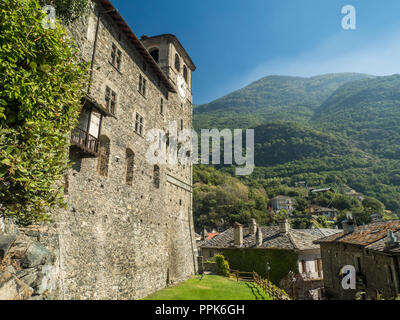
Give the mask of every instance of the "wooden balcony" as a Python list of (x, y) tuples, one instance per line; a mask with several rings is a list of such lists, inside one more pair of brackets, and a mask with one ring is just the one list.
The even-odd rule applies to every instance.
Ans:
[(76, 147), (79, 148), (82, 153), (97, 157), (99, 154), (99, 140), (85, 131), (79, 128), (75, 128), (72, 132), (71, 137), (71, 144)]

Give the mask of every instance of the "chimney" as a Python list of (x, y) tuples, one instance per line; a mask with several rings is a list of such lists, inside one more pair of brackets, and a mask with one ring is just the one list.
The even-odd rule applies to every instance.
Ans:
[(395, 248), (399, 246), (399, 243), (396, 236), (394, 235), (393, 231), (389, 230), (388, 229), (387, 236), (385, 244), (385, 248), (388, 249), (390, 249)]
[(256, 246), (259, 247), (262, 245), (263, 241), (263, 237), (262, 232), (260, 227), (257, 227), (256, 236)]
[(206, 240), (208, 237), (208, 233), (206, 229), (207, 228), (204, 228), (201, 235), (201, 240)]
[(234, 243), (235, 247), (241, 247), (243, 244), (243, 226), (237, 222), (236, 221), (233, 227), (234, 227)]
[(352, 214), (347, 214), (347, 219), (342, 222), (342, 226), (345, 234), (349, 234), (353, 232), (354, 232), (355, 227), (355, 223), (353, 219)]
[(284, 234), (288, 233), (290, 229), (290, 225), (288, 219), (283, 219), (285, 220), (280, 220), (279, 223), (279, 229), (280, 233)]
[(252, 235), (256, 234), (257, 228), (257, 224), (255, 219), (251, 219), (251, 221), (249, 227), (249, 231), (250, 235)]

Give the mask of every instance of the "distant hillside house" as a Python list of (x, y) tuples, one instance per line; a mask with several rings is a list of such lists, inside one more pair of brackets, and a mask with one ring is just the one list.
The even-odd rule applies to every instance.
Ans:
[[(370, 224), (358, 227), (354, 227), (354, 221), (346, 219), (343, 223), (344, 231), (313, 242), (320, 245), (323, 265), (325, 290), (328, 298), (335, 299), (344, 299), (353, 300), (358, 292), (365, 292), (364, 299), (376, 299), (379, 292), (386, 299), (397, 297), (400, 293), (400, 244), (398, 240), (400, 237), (400, 221), (396, 220), (375, 222)], [(347, 265), (353, 265), (356, 271), (356, 290), (350, 289), (344, 290), (341, 284), (342, 276), (339, 274), (341, 269)]]
[(271, 207), (276, 211), (285, 210), (289, 213), (293, 212), (295, 208), (294, 207), (294, 202), (292, 198), (286, 196), (280, 195), (272, 199), (271, 200)]
[(338, 214), (338, 210), (334, 208), (326, 208), (318, 206), (312, 206), (308, 208), (307, 207), (306, 212), (313, 215), (318, 215), (323, 216), (330, 220), (335, 220)]
[(328, 192), (336, 192), (331, 188), (323, 188), (319, 189), (310, 189), (310, 193), (313, 194), (323, 193)]
[[(313, 281), (313, 285), (308, 289), (315, 290), (322, 287), (322, 283), (323, 273), (319, 246), (314, 244), (313, 241), (341, 231), (332, 229), (305, 229), (299, 230), (291, 229), (288, 220), (281, 221), (279, 226), (257, 226), (254, 219), (247, 228), (237, 223), (231, 228), (210, 240), (205, 241), (200, 247), (200, 255), (206, 260), (221, 252), (228, 260), (232, 269), (250, 272), (255, 271), (261, 275), (266, 277), (266, 263), (269, 262), (271, 268), (270, 273), (270, 280), (278, 285), (281, 280), (285, 278), (290, 271), (301, 275), (305, 280)], [(304, 295), (304, 292), (299, 292), (300, 296)]]

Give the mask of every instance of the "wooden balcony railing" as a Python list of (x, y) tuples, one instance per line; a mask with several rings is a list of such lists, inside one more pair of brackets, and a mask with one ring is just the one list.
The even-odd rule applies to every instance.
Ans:
[(99, 148), (99, 140), (85, 131), (79, 128), (75, 128), (72, 132), (71, 137), (71, 144), (76, 146), (81, 149), (84, 153), (87, 153), (94, 156), (98, 156)]

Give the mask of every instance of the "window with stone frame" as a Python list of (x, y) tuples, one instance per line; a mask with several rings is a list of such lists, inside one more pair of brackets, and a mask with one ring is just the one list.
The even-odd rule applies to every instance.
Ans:
[(142, 116), (138, 113), (136, 113), (135, 122), (135, 132), (141, 136), (145, 135), (144, 134), (144, 120)]
[(160, 114), (163, 115), (164, 115), (164, 102), (163, 98), (161, 98), (160, 103)]
[(153, 176), (154, 184), (155, 188), (160, 188), (160, 167), (156, 165), (154, 167), (154, 172)]
[(302, 260), (301, 263), (301, 267), (302, 269), (301, 273), (305, 273), (303, 274), (307, 273), (306, 265), (306, 261)]
[(133, 185), (134, 171), (134, 160), (135, 156), (134, 152), (130, 149), (126, 149), (126, 164), (125, 183), (126, 185), (131, 186)]
[(180, 64), (181, 64), (179, 55), (177, 54), (175, 54), (175, 68), (179, 73), (181, 69)]
[(152, 56), (155, 61), (155, 62), (159, 63), (159, 50), (158, 48), (154, 48), (149, 51), (151, 56)]
[(184, 65), (183, 68), (183, 76), (186, 82), (188, 82), (188, 71), (186, 65)]
[(140, 73), (139, 78), (139, 87), (138, 91), (145, 97), (146, 97), (146, 91), (147, 81)]
[(107, 110), (112, 114), (115, 114), (116, 110), (116, 107), (117, 95), (111, 88), (107, 86), (106, 89), (105, 98), (105, 102)]
[(100, 150), (99, 154), (97, 170), (100, 175), (106, 177), (108, 177), (109, 166), (110, 152), (110, 139), (106, 136), (102, 135), (99, 140), (100, 146), (99, 150)]
[(112, 46), (111, 57), (111, 61), (112, 65), (120, 71), (121, 69), (122, 53), (120, 49), (113, 43)]

